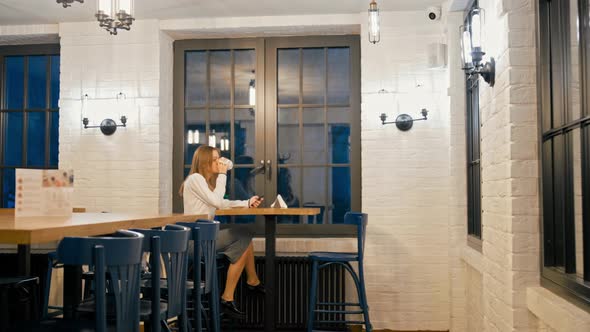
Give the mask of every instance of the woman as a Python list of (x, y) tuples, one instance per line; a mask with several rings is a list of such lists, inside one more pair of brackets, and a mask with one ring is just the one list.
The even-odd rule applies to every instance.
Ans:
[[(227, 165), (220, 161), (220, 153), (218, 149), (207, 146), (200, 146), (194, 154), (189, 175), (184, 182), (179, 193), (183, 196), (185, 214), (207, 214), (209, 219), (214, 219), (216, 209), (236, 207), (255, 208), (259, 206), (263, 200), (256, 195), (247, 200), (228, 200), (224, 199), (227, 177)], [(228, 270), (225, 289), (221, 297), (222, 308), (228, 314), (237, 318), (245, 318), (245, 313), (239, 310), (234, 300), (234, 294), (239, 278), (245, 268), (247, 275), (247, 286), (252, 290), (264, 293), (264, 288), (255, 271), (254, 254), (251, 235), (231, 229), (220, 230), (216, 243), (217, 251), (223, 252), (229, 259), (231, 263)]]

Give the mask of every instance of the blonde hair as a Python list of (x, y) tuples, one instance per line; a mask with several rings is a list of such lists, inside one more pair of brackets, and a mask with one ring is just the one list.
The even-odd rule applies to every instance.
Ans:
[[(201, 145), (195, 152), (192, 159), (191, 167), (189, 173), (187, 177), (195, 173), (198, 173), (204, 177), (208, 185), (209, 189), (214, 190), (216, 185), (218, 174), (212, 172), (213, 156), (213, 152), (217, 151), (220, 156), (221, 154), (218, 148), (205, 145)], [(184, 181), (180, 188), (179, 193), (183, 197)]]

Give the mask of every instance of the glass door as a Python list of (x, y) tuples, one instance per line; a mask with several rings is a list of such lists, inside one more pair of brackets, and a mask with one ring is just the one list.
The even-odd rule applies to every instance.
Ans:
[(280, 223), (327, 224), (342, 223), (344, 214), (353, 209), (360, 210), (360, 94), (358, 60), (358, 39), (352, 36), (328, 37), (271, 38), (267, 40), (266, 51), (267, 70), (266, 143), (267, 156), (273, 163), (273, 176), (266, 189), (274, 197), (279, 193), (289, 207), (320, 207), (320, 215), (313, 217), (281, 217)]
[[(358, 36), (331, 36), (327, 37), (304, 37), (179, 41), (175, 42), (174, 105), (174, 187), (178, 188), (188, 173), (194, 152), (200, 145), (206, 144), (219, 148), (224, 156), (234, 161), (234, 169), (230, 171), (226, 195), (228, 199), (246, 199), (256, 194), (264, 196), (268, 207), (279, 193), (289, 207), (319, 207), (321, 215), (312, 218), (286, 217), (279, 220), (283, 224), (326, 224), (341, 223), (346, 211), (360, 209), (360, 56)], [(182, 212), (182, 199), (175, 194), (174, 212)], [(239, 223), (252, 223), (256, 218), (234, 218), (225, 221)]]

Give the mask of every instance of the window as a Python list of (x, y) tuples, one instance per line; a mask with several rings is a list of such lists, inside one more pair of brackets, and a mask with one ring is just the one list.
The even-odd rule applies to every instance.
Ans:
[(590, 0), (547, 1), (540, 0), (540, 74), (540, 125), (542, 129), (541, 144), (541, 159), (543, 250), (542, 282), (545, 286), (574, 299), (590, 304), (590, 118), (590, 96), (588, 87), (590, 83), (590, 64), (587, 51), (590, 46), (589, 21), (588, 15), (580, 15), (588, 12)]
[(58, 160), (58, 134), (59, 114), (58, 110), (59, 88), (59, 74), (60, 58), (58, 45), (36, 45), (32, 46), (10, 46), (0, 47), (0, 188), (0, 208), (12, 208), (15, 204), (15, 168), (57, 168)]
[[(227, 198), (244, 200), (255, 194), (264, 195), (269, 205), (279, 193), (290, 207), (318, 207), (321, 213), (313, 218), (285, 216), (279, 219), (278, 235), (287, 229), (317, 234), (319, 230), (327, 230), (323, 235), (338, 234), (332, 226), (342, 223), (345, 212), (360, 210), (360, 56), (358, 36), (339, 36), (335, 37), (312, 37), (268, 38), (175, 42), (176, 69), (175, 90), (183, 92), (175, 101), (175, 170), (175, 185), (177, 189), (189, 171), (193, 153), (197, 147), (204, 144), (217, 146), (221, 151), (222, 155), (234, 161), (234, 169), (228, 173)], [(254, 223), (255, 217), (233, 217), (223, 221), (230, 223)], [(175, 211), (181, 211), (182, 197), (175, 197)]]
[[(480, 126), (479, 103), (479, 75), (466, 75), (466, 126), (467, 168), (467, 188), (468, 244), (481, 251), (481, 237), (482, 233), (481, 224), (481, 174), (480, 151)], [(463, 24), (470, 27), (469, 15)], [(477, 6), (477, 1), (475, 1), (472, 8)]]

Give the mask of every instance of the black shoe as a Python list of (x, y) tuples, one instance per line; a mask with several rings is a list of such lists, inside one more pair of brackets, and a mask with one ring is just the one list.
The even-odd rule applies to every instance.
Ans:
[(246, 314), (244, 312), (240, 311), (235, 302), (236, 301), (226, 301), (222, 299), (221, 300), (221, 305), (223, 313), (226, 314), (231, 317), (237, 319), (244, 319), (246, 318)]
[(259, 284), (254, 286), (247, 284), (246, 285), (248, 289), (249, 290), (253, 292), (257, 292), (263, 294), (263, 295), (266, 294), (266, 290), (263, 283), (261, 281)]

